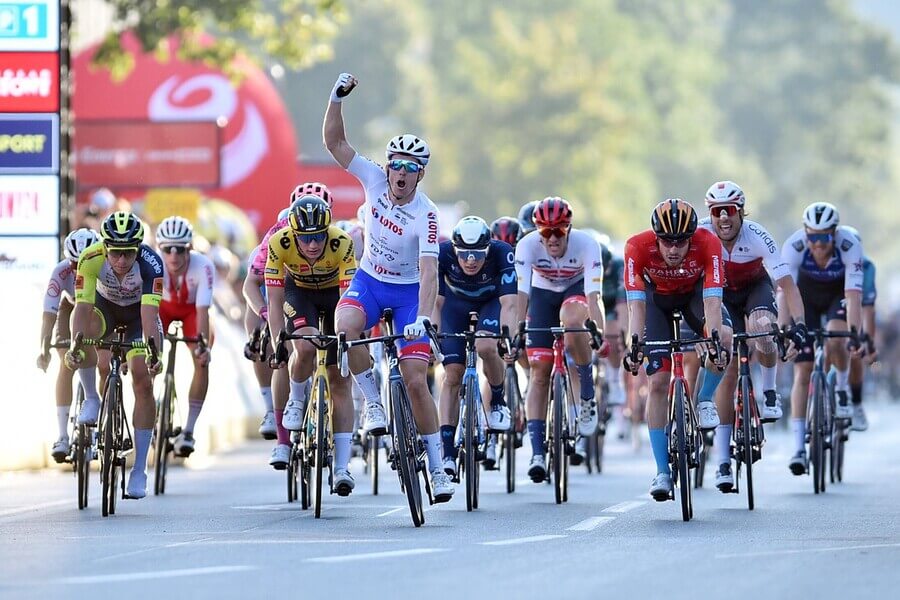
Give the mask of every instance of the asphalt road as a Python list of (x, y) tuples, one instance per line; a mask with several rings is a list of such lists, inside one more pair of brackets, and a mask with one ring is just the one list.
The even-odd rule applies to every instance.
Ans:
[(467, 514), (461, 487), (452, 502), (427, 509), (425, 526), (413, 528), (393, 471), (381, 470), (382, 494), (373, 497), (360, 463), (353, 461), (358, 487), (350, 498), (327, 497), (322, 520), (286, 501), (285, 475), (267, 467), (269, 443), (253, 442), (204, 464), (171, 470), (167, 496), (118, 502), (117, 514), (105, 519), (99, 515), (99, 481), (94, 477), (90, 508), (77, 511), (74, 476), (57, 471), (0, 474), (0, 598), (81, 598), (119, 594), (128, 599), (180, 597), (316, 597), (339, 593), (435, 598), (488, 593), (517, 598), (582, 598), (619, 595), (684, 598), (711, 595), (740, 598), (844, 598), (892, 596), (900, 585), (900, 466), (900, 405), (870, 406), (870, 431), (851, 437), (844, 483), (828, 487), (826, 495), (814, 495), (810, 477), (792, 477), (786, 467), (790, 452), (787, 433), (773, 430), (755, 471), (757, 510), (748, 512), (744, 495), (723, 495), (708, 486), (695, 495), (695, 521), (683, 523), (677, 502), (655, 503), (646, 492), (654, 469), (647, 445), (636, 454), (629, 443), (610, 441), (605, 473), (589, 475), (581, 468), (573, 469), (569, 504), (556, 506), (551, 486), (531, 484), (524, 475), (525, 451), (519, 455), (519, 489), (507, 496), (500, 473), (487, 473), (482, 479), (481, 509)]

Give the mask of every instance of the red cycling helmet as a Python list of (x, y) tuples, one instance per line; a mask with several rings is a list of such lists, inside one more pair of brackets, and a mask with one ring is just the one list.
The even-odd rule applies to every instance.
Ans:
[(561, 228), (570, 227), (572, 220), (572, 211), (570, 206), (567, 201), (559, 197), (548, 197), (538, 203), (534, 210), (533, 217), (534, 224), (537, 228), (556, 227)]
[(511, 217), (502, 217), (495, 220), (490, 226), (493, 239), (499, 240), (505, 242), (514, 247), (522, 236), (522, 231), (518, 220)]
[(296, 200), (307, 195), (313, 195), (317, 196), (326, 202), (332, 208), (333, 202), (330, 190), (325, 184), (318, 182), (307, 182), (297, 186), (291, 194), (289, 206)]

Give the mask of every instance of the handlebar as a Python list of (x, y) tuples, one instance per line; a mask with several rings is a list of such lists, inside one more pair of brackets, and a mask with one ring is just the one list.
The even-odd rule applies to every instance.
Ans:
[(349, 376), (349, 364), (347, 352), (351, 347), (370, 344), (394, 342), (394, 341), (405, 338), (404, 334), (394, 334), (347, 341), (345, 332), (341, 332), (337, 334), (338, 341), (337, 356), (342, 378)]
[(530, 333), (550, 333), (555, 337), (560, 337), (568, 333), (589, 333), (591, 337), (591, 349), (598, 350), (604, 342), (602, 332), (594, 321), (590, 319), (586, 319), (582, 328), (572, 328), (560, 326), (556, 327), (540, 328), (527, 327), (524, 321), (520, 322), (518, 332), (516, 336), (518, 343), (523, 345), (525, 334)]
[(147, 350), (150, 358), (149, 365), (158, 362), (159, 356), (155, 338), (151, 338), (145, 342), (138, 340), (128, 342), (115, 340), (100, 340), (83, 337), (83, 333), (78, 332), (75, 337), (71, 350), (76, 352), (86, 346), (92, 346), (101, 350), (108, 350), (113, 352), (137, 349)]

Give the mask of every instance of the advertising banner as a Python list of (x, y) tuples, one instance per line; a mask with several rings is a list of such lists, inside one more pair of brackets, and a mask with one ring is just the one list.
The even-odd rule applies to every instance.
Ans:
[(58, 116), (54, 114), (0, 114), (0, 174), (29, 174), (58, 172), (59, 159), (58, 136)]
[(59, 108), (59, 58), (57, 53), (23, 52), (12, 52), (8, 53), (0, 53), (0, 112), (56, 112)]
[(56, 175), (46, 175), (44, 176), (0, 176), (0, 235), (52, 235), (59, 231), (60, 210), (59, 205), (59, 181)]
[(220, 181), (219, 140), (219, 127), (214, 121), (152, 122), (144, 120), (77, 120), (75, 126), (73, 162), (76, 170), (79, 189), (92, 189), (97, 187), (122, 188), (177, 187), (217, 187)]
[(47, 51), (57, 51), (59, 47), (59, 0), (2, 0), (0, 4), (0, 51), (19, 51), (24, 50)]

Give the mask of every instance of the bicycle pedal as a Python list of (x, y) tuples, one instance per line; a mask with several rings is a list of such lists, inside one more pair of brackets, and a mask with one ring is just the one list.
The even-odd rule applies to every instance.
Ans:
[(123, 441), (122, 450), (123, 452), (128, 451), (133, 449), (133, 444), (131, 440), (127, 439)]
[(761, 418), (760, 421), (763, 424), (767, 424), (774, 423), (779, 419), (771, 418)]

